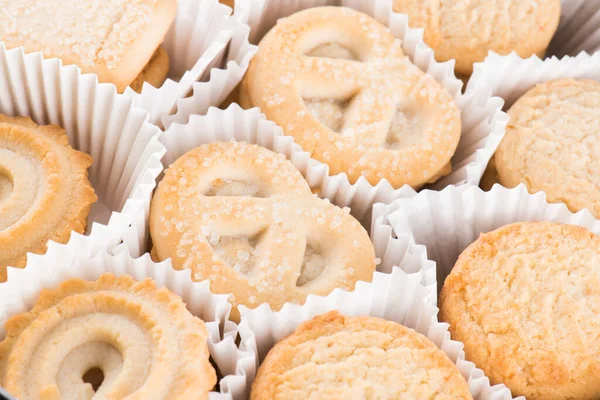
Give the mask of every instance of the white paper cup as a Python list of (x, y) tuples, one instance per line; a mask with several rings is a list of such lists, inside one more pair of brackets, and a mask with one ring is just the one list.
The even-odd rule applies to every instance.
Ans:
[[(278, 312), (271, 311), (267, 304), (252, 310), (241, 307), (241, 321), (239, 327), (241, 341), (240, 348), (256, 352), (259, 357), (257, 362), (262, 361), (269, 350), (279, 341), (294, 331), (301, 323), (314, 317), (332, 310), (337, 310), (345, 315), (378, 317), (397, 322), (426, 336), (449, 356), (468, 382), (470, 390), (474, 398), (480, 400), (498, 400), (511, 399), (510, 392), (504, 385), (490, 386), (489, 379), (472, 363), (465, 360), (462, 343), (451, 340), (447, 324), (438, 322), (438, 308), (427, 301), (429, 290), (421, 285), (415, 276), (408, 275), (396, 267), (390, 275), (377, 273), (371, 283), (360, 282), (353, 293), (337, 289), (326, 297), (310, 296), (303, 306), (287, 304)], [(250, 386), (245, 390), (250, 391)]]
[[(60, 59), (43, 59), (41, 53), (24, 54), (22, 48), (7, 50), (0, 43), (0, 113), (12, 116), (30, 116), (38, 125), (55, 124), (65, 128), (71, 145), (75, 148), (91, 155), (94, 160), (88, 174), (98, 198), (87, 219), (87, 232), (102, 249), (116, 248), (116, 252), (126, 247), (133, 255), (139, 255), (145, 246), (147, 231), (146, 226), (152, 191), (156, 185), (156, 178), (162, 170), (161, 157), (166, 151), (158, 139), (161, 130), (147, 122), (149, 116), (145, 111), (133, 108), (131, 99), (117, 94), (113, 84), (98, 84), (96, 76), (89, 74), (82, 75), (76, 66), (61, 67)], [(81, 235), (73, 234), (70, 240), (79, 240)]]
[(600, 49), (600, 0), (561, 0), (561, 16), (559, 26), (548, 49), (547, 54), (553, 56), (562, 57), (566, 55), (574, 56), (582, 52), (586, 52), (591, 54)]
[[(423, 71), (429, 73), (445, 87), (452, 96), (461, 110), (462, 122), (462, 136), (456, 152), (452, 160), (453, 172), (429, 186), (434, 189), (440, 189), (448, 185), (471, 184), (478, 184), (490, 159), (504, 136), (507, 117), (501, 110), (502, 100), (491, 97), (488, 91), (472, 91), (466, 95), (461, 92), (462, 82), (454, 76), (454, 61), (442, 63), (436, 62), (432, 50), (422, 41), (422, 29), (413, 29), (408, 27), (408, 16), (392, 12), (392, 0), (236, 0), (235, 13), (251, 27), (250, 41), (256, 44), (278, 19), (307, 8), (330, 5), (351, 7), (372, 16), (383, 24), (389, 27), (393, 35), (402, 40), (403, 49), (413, 63)], [(385, 180), (378, 185), (390, 185)], [(365, 181), (362, 186), (369, 183)]]
[(249, 28), (236, 17), (231, 16), (232, 10), (217, 0), (178, 0), (176, 17), (166, 36), (162, 45), (169, 55), (170, 68), (167, 81), (158, 89), (145, 82), (140, 95), (128, 87), (124, 94), (134, 99), (134, 105), (147, 111), (150, 115), (150, 122), (162, 127), (170, 125), (173, 121), (185, 122), (191, 114), (205, 113), (209, 106), (218, 106), (241, 80), (248, 67), (249, 62), (256, 51), (256, 47), (249, 44), (248, 40)]
[(582, 226), (595, 233), (600, 235), (600, 223), (586, 209), (576, 213), (570, 212), (564, 204), (548, 204), (544, 193), (529, 194), (525, 186), (520, 185), (512, 190), (495, 184), (491, 191), (485, 192), (477, 187), (449, 187), (439, 192), (425, 191), (410, 199), (401, 199), (396, 202), (394, 211), (387, 215), (386, 219), (399, 237), (412, 237), (415, 243), (423, 245), (427, 248), (428, 258), (436, 262), (439, 288), (452, 269), (461, 252), (479, 237), (481, 233), (488, 232), (511, 223), (523, 221), (549, 221)]
[(226, 295), (217, 295), (210, 293), (208, 281), (198, 283), (192, 282), (189, 271), (176, 271), (171, 267), (170, 262), (154, 263), (147, 254), (140, 258), (134, 259), (125, 252), (115, 255), (110, 255), (94, 244), (91, 238), (84, 238), (88, 251), (75, 250), (75, 244), (71, 243), (65, 246), (52, 246), (45, 255), (35, 255), (31, 256), (25, 269), (9, 268), (9, 280), (5, 283), (0, 283), (0, 340), (5, 337), (5, 322), (13, 316), (28, 311), (32, 308), (43, 289), (55, 288), (63, 281), (75, 278), (92, 281), (98, 279), (103, 273), (111, 273), (118, 276), (129, 275), (139, 281), (148, 277), (154, 280), (158, 287), (165, 287), (182, 298), (190, 312), (204, 321), (209, 333), (208, 344), (211, 356), (223, 376), (219, 383), (219, 392), (211, 392), (210, 399), (244, 399), (243, 394), (251, 376), (255, 374), (255, 354), (250, 350), (241, 350), (236, 346), (237, 326), (227, 319), (231, 308)]
[(393, 266), (397, 266), (408, 274), (416, 274), (418, 282), (431, 289), (432, 295), (428, 300), (435, 305), (435, 265), (426, 258), (426, 252), (423, 247), (393, 237), (391, 229), (387, 224), (370, 223), (371, 205), (376, 202), (390, 202), (393, 198), (414, 196), (415, 192), (408, 187), (395, 191), (387, 192), (383, 186), (369, 187), (351, 185), (341, 176), (330, 177), (324, 173), (322, 164), (310, 158), (309, 153), (305, 152), (294, 142), (292, 137), (283, 135), (281, 128), (261, 114), (258, 108), (243, 110), (236, 103), (225, 110), (210, 108), (205, 116), (192, 115), (188, 124), (172, 124), (169, 129), (160, 136), (160, 140), (164, 145), (167, 151), (163, 159), (165, 169), (185, 153), (201, 145), (217, 141), (242, 141), (259, 145), (275, 152), (283, 154), (291, 161), (307, 180), (312, 188), (322, 188), (318, 196), (328, 199), (337, 206), (350, 208), (352, 213), (370, 233), (376, 256), (380, 262), (377, 267), (379, 272), (390, 273)]

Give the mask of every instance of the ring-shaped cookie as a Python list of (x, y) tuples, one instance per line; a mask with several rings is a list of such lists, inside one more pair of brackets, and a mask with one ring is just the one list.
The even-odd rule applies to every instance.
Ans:
[(231, 317), (234, 321), (239, 319), (238, 304), (253, 308), (263, 303), (269, 303), (273, 309), (280, 309), (285, 302), (303, 303), (309, 294), (326, 295), (336, 288), (353, 290), (357, 281), (371, 281), (375, 267), (375, 256), (373, 246), (366, 231), (349, 213), (348, 209), (344, 210), (314, 196), (301, 174), (284, 155), (275, 153), (259, 146), (240, 142), (216, 142), (196, 148), (185, 154), (170, 166), (159, 184), (151, 205), (150, 228), (153, 244), (153, 257), (158, 260), (172, 259), (173, 266), (178, 269), (191, 269), (193, 278), (198, 281), (209, 279), (212, 293), (232, 294), (230, 301), (234, 306)]
[[(19, 399), (51, 399), (76, 400), (96, 398), (175, 399), (208, 398), (208, 393), (216, 383), (216, 374), (209, 361), (209, 354), (206, 342), (208, 334), (203, 322), (189, 313), (181, 299), (166, 289), (157, 289), (152, 279), (138, 282), (127, 276), (117, 277), (107, 273), (94, 283), (75, 279), (62, 283), (58, 289), (43, 291), (32, 310), (11, 318), (6, 324), (7, 336), (0, 344), (0, 385)], [(101, 383), (95, 391), (91, 382), (87, 382), (86, 373), (99, 369), (103, 375)]]
[(317, 160), (328, 165), (330, 175), (345, 173), (353, 184), (362, 175), (373, 185), (384, 179), (397, 188), (405, 184), (418, 188), (451, 172), (450, 161), (457, 147), (461, 133), (461, 112), (452, 97), (440, 83), (411, 63), (403, 52), (401, 44), (387, 28), (371, 17), (351, 9), (342, 7), (318, 7), (302, 11), (282, 20), (264, 37), (244, 79), (240, 91), (240, 101), (245, 108), (258, 107)]
[(92, 158), (88, 155), (73, 149), (69, 144), (65, 130), (54, 125), (39, 126), (27, 117), (8, 117), (0, 115), (0, 282), (6, 281), (6, 266), (25, 267), (26, 252), (43, 253), (49, 240), (63, 243), (67, 241), (72, 231), (84, 233), (86, 225), (86, 219), (92, 204), (97, 198), (87, 176), (87, 169), (92, 163)]

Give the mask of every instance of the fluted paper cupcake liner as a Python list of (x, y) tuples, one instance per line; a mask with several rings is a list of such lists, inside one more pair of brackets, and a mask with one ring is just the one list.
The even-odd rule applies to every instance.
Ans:
[[(435, 289), (435, 269), (433, 263), (427, 260), (424, 247), (403, 242), (393, 237), (389, 226), (385, 224), (375, 224), (369, 225), (371, 205), (375, 202), (390, 201), (392, 197), (379, 186), (375, 187), (346, 185), (339, 176), (331, 177), (322, 173), (322, 165), (311, 159), (309, 154), (301, 149), (290, 136), (284, 136), (281, 129), (273, 122), (268, 120), (256, 109), (244, 110), (234, 103), (226, 110), (211, 108), (205, 116), (193, 115), (187, 125), (174, 124), (160, 136), (160, 140), (167, 150), (162, 162), (166, 168), (185, 153), (201, 145), (217, 141), (243, 141), (261, 146), (275, 152), (283, 154), (291, 161), (307, 180), (311, 187), (322, 188), (318, 196), (329, 199), (333, 204), (342, 207), (350, 207), (352, 214), (363, 223), (367, 230), (371, 230), (371, 240), (374, 245), (376, 256), (381, 260), (377, 270), (387, 273), (391, 272), (393, 266), (398, 266), (408, 273), (419, 273), (422, 284)], [(395, 192), (396, 196), (412, 196), (416, 193), (408, 187)], [(430, 300), (435, 303), (435, 295)]]
[(467, 91), (486, 91), (505, 100), (507, 109), (520, 97), (537, 84), (561, 78), (590, 79), (600, 81), (600, 52), (592, 55), (581, 53), (573, 57), (567, 56), (560, 59), (554, 57), (541, 60), (536, 55), (524, 60), (514, 53), (506, 56), (490, 53), (484, 62), (475, 64), (473, 74), (468, 84)]
[[(474, 398), (478, 400), (500, 400), (511, 399), (510, 391), (503, 385), (491, 386), (488, 378), (470, 362), (464, 360), (463, 344), (451, 340), (447, 324), (438, 322), (438, 308), (428, 302), (429, 289), (421, 285), (415, 275), (408, 275), (395, 267), (391, 274), (383, 274), (377, 273), (371, 283), (360, 282), (354, 292), (336, 290), (326, 297), (310, 296), (303, 306), (287, 304), (278, 312), (273, 312), (266, 304), (252, 310), (241, 307), (241, 319), (239, 330), (241, 340), (240, 347), (258, 354), (257, 367), (271, 348), (279, 341), (291, 333), (303, 322), (332, 310), (336, 310), (347, 316), (373, 316), (396, 322), (413, 329), (426, 336), (449, 356), (468, 382), (469, 388)], [(250, 393), (250, 384), (245, 390)], [(252, 374), (250, 381), (255, 378)]]
[[(41, 53), (24, 54), (22, 48), (8, 50), (0, 43), (0, 113), (11, 116), (29, 116), (38, 124), (55, 124), (65, 128), (71, 145), (75, 148), (91, 155), (94, 160), (88, 174), (98, 198), (87, 219), (88, 232), (105, 250), (114, 247), (129, 249), (133, 255), (139, 255), (145, 245), (147, 233), (146, 224), (152, 191), (156, 185), (156, 178), (162, 170), (161, 158), (166, 150), (159, 140), (160, 130), (148, 122), (148, 114), (144, 111), (133, 107), (131, 99), (117, 94), (113, 84), (98, 84), (96, 75), (82, 74), (76, 66), (62, 67), (59, 59), (43, 59)], [(73, 234), (71, 240), (81, 235)]]
[(43, 289), (55, 288), (66, 280), (76, 278), (91, 281), (98, 279), (103, 273), (111, 273), (118, 276), (129, 275), (139, 281), (148, 277), (154, 280), (158, 287), (165, 287), (182, 298), (190, 312), (204, 321), (209, 333), (208, 345), (211, 356), (223, 377), (219, 383), (219, 392), (211, 392), (210, 399), (242, 399), (250, 377), (255, 373), (255, 355), (251, 349), (242, 351), (236, 345), (237, 325), (227, 320), (231, 308), (226, 295), (217, 295), (210, 293), (208, 281), (198, 283), (192, 282), (189, 271), (176, 271), (171, 267), (170, 262), (154, 263), (147, 254), (140, 258), (134, 259), (125, 252), (115, 255), (110, 255), (94, 244), (90, 238), (85, 238), (87, 252), (82, 252), (79, 248), (76, 255), (74, 243), (64, 246), (53, 245), (44, 256), (34, 255), (29, 258), (25, 269), (8, 268), (9, 280), (5, 283), (0, 283), (0, 340), (5, 337), (5, 322), (13, 316), (28, 311), (32, 308)]
[(401, 199), (396, 202), (396, 209), (386, 217), (393, 229), (399, 237), (412, 237), (415, 243), (423, 245), (427, 248), (428, 258), (436, 262), (438, 281), (441, 285), (452, 269), (461, 252), (479, 237), (481, 233), (488, 232), (511, 223), (523, 221), (549, 221), (582, 226), (595, 233), (600, 235), (600, 223), (586, 209), (576, 213), (570, 212), (564, 204), (548, 204), (544, 193), (529, 194), (525, 186), (520, 185), (512, 190), (495, 184), (491, 191), (485, 192), (477, 187), (449, 187), (439, 192), (424, 191), (411, 199)]
[(241, 80), (248, 67), (249, 62), (256, 51), (256, 47), (249, 44), (248, 40), (249, 28), (237, 18), (231, 16), (232, 10), (217, 0), (178, 0), (176, 17), (162, 45), (169, 55), (170, 66), (168, 79), (159, 89), (145, 82), (140, 95), (128, 87), (124, 94), (134, 99), (134, 105), (149, 112), (151, 122), (161, 127), (170, 125), (173, 121), (186, 122), (189, 115), (205, 113), (209, 106), (218, 106)]
[(561, 13), (560, 24), (548, 49), (547, 54), (553, 56), (562, 57), (566, 55), (574, 56), (582, 52), (586, 52), (591, 54), (600, 49), (600, 2), (597, 0), (561, 0)]
[[(265, 0), (258, 1), (248, 0), (236, 0), (235, 13), (251, 27), (251, 43), (257, 43), (278, 19), (307, 8), (329, 5), (350, 7), (372, 16), (383, 24), (389, 27), (393, 35), (402, 40), (403, 49), (413, 63), (423, 71), (428, 73), (441, 83), (452, 96), (461, 110), (462, 128), (461, 139), (455, 154), (452, 159), (453, 172), (434, 183), (430, 188), (439, 189), (452, 184), (478, 184), (490, 159), (504, 136), (507, 117), (501, 110), (502, 100), (492, 97), (488, 91), (472, 91), (466, 94), (461, 93), (462, 82), (454, 76), (454, 61), (439, 63), (435, 60), (433, 52), (422, 40), (422, 29), (409, 28), (407, 15), (392, 12), (392, 0)], [(391, 186), (385, 179), (378, 184), (381, 186)], [(367, 186), (368, 182), (358, 181), (356, 185)], [(328, 167), (323, 164), (323, 173), (328, 174)], [(347, 180), (346, 174), (342, 174), (343, 179)]]

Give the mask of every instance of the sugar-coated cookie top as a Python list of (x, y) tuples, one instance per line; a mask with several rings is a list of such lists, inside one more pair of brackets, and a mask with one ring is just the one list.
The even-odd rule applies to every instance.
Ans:
[(121, 89), (121, 78), (129, 81), (124, 84), (129, 84), (144, 67), (162, 40), (175, 15), (176, 0), (26, 0), (22, 1), (0, 0), (0, 39), (9, 49), (23, 46), (26, 52), (40, 51), (48, 58), (55, 57), (61, 59), (66, 64), (76, 64), (85, 72), (93, 72), (98, 73), (100, 80), (114, 82)]
[(584, 208), (589, 209), (596, 217), (600, 217), (600, 129), (600, 82), (587, 80), (562, 79), (539, 84), (530, 90), (513, 105), (508, 112), (510, 119), (505, 136), (496, 153), (495, 160), (499, 183), (511, 188), (523, 182), (531, 192), (545, 191), (549, 202), (564, 202), (570, 210), (576, 212)]
[(252, 389), (251, 400), (300, 398), (307, 399), (334, 398), (339, 399), (362, 398), (379, 398), (450, 399), (471, 399), (467, 383), (457, 368), (445, 354), (424, 336), (397, 323), (373, 317), (345, 317), (334, 311), (317, 317), (301, 325), (296, 331), (273, 347), (261, 365)]
[(407, 14), (409, 18), (409, 26), (416, 28), (424, 28), (424, 41), (434, 49), (438, 61), (456, 60), (456, 71), (462, 75), (471, 75), (473, 62), (482, 62), (490, 50), (503, 55), (515, 51), (524, 58), (535, 54), (542, 55), (555, 32), (559, 22), (561, 6), (560, 0), (394, 0), (393, 7), (394, 11)]
[(600, 318), (600, 237), (582, 227), (546, 222), (525, 222), (512, 224), (482, 235), (462, 253), (444, 285), (440, 298), (440, 320), (450, 323), (450, 330), (454, 338), (465, 343), (466, 357), (484, 371), (493, 384), (504, 383), (512, 390), (513, 395), (522, 395), (535, 400), (600, 398)]
[(417, 188), (451, 172), (450, 160), (457, 147), (461, 131), (460, 110), (449, 92), (432, 76), (422, 71), (405, 56), (401, 42), (393, 36), (389, 29), (370, 16), (346, 7), (318, 7), (305, 10), (281, 20), (262, 40), (241, 86), (240, 100), (245, 107), (257, 106), (317, 160), (328, 165), (330, 175), (345, 173), (353, 184), (362, 176), (374, 185), (386, 178), (395, 188), (407, 184)]

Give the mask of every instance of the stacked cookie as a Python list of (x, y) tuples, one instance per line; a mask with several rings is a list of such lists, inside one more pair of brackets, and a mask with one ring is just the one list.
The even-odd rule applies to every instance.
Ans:
[[(245, 18), (255, 38), (262, 39), (247, 71), (242, 70), (231, 108), (191, 117), (156, 136), (140, 126), (139, 135), (107, 140), (114, 152), (96, 151), (113, 126), (143, 125), (146, 115), (118, 96), (102, 108), (104, 86), (80, 87), (60, 86), (60, 99), (76, 94), (79, 110), (90, 104), (92, 118), (50, 117), (18, 100), (0, 110), (15, 117), (0, 116), (0, 279), (3, 329), (0, 344), (0, 386), (19, 398), (208, 398), (212, 389), (234, 398), (377, 398), (496, 399), (522, 395), (534, 399), (582, 399), (598, 397), (597, 283), (598, 239), (594, 232), (566, 224), (522, 221), (549, 217), (519, 217), (519, 203), (507, 202), (510, 218), (498, 211), (477, 213), (478, 204), (503, 204), (505, 190), (496, 186), (481, 203), (464, 198), (474, 187), (452, 187), (439, 193), (426, 190), (456, 183), (478, 183), (491, 156), (486, 181), (517, 188), (522, 198), (545, 192), (550, 203), (564, 203), (573, 213), (587, 208), (596, 216), (595, 192), (597, 79), (544, 79), (507, 107), (510, 121), (504, 130), (501, 107), (481, 85), (476, 64), (491, 50), (509, 59), (544, 54), (560, 21), (561, 3), (557, 0), (487, 3), (357, 0), (295, 4), (275, 0), (254, 3), (235, 1), (237, 23)], [(6, 8), (4, 47), (38, 51), (94, 74), (113, 91), (141, 90), (144, 81), (160, 87), (173, 72), (161, 43), (175, 18), (177, 2), (159, 0), (115, 1), (101, 7), (90, 1), (32, 2)], [(93, 203), (114, 193), (119, 209), (131, 211), (120, 222), (120, 229), (68, 242), (71, 233), (85, 233)], [(197, 94), (175, 89), (177, 96), (194, 100), (170, 104), (169, 113), (188, 114)], [(204, 49), (216, 59), (240, 45), (233, 39), (229, 47)], [(140, 174), (163, 155), (164, 173)], [(34, 79), (23, 84), (53, 92), (51, 83)], [(444, 243), (456, 243), (460, 258), (441, 252)], [(217, 98), (223, 99), (234, 85), (223, 78)], [(63, 24), (28, 18), (33, 15), (55, 15)], [(475, 223), (478, 218), (495, 220), (497, 231)], [(476, 89), (464, 93), (455, 74)], [(428, 237), (418, 235), (420, 225), (433, 226)], [(74, 270), (61, 266), (76, 253)], [(460, 226), (473, 217), (468, 236)], [(93, 22), (99, 30), (80, 34)], [(375, 202), (387, 203), (372, 214)], [(211, 0), (213, 8), (232, 11)], [(413, 223), (409, 209), (422, 219)], [(104, 235), (102, 247), (92, 243)], [(10, 87), (10, 97), (22, 92)]]

